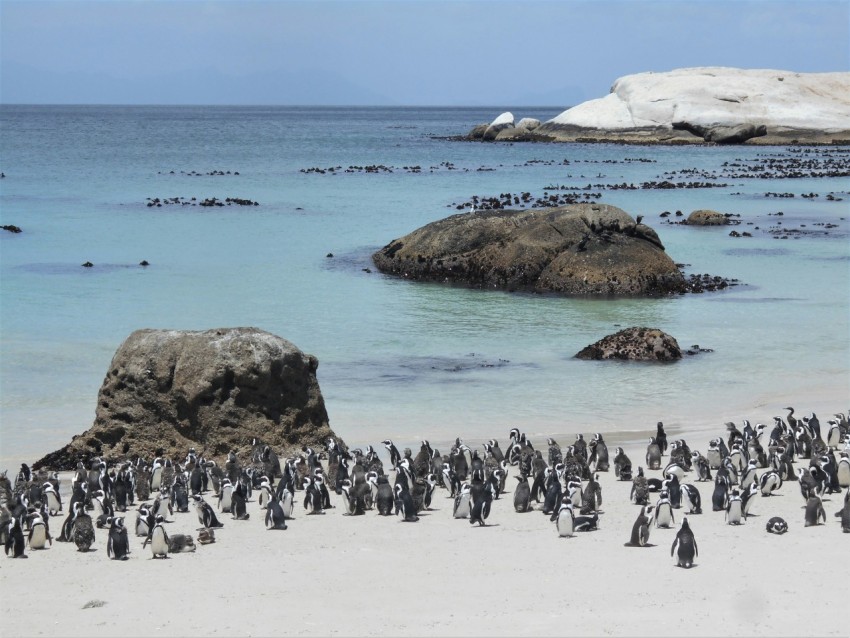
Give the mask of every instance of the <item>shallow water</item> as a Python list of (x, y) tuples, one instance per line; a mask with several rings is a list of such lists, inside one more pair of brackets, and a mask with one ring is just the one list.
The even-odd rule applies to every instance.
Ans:
[[(99, 387), (116, 348), (138, 328), (203, 329), (226, 326), (255, 326), (282, 336), (320, 359), (318, 374), (333, 428), (350, 443), (432, 440), (504, 438), (513, 425), (539, 436), (569, 432), (640, 432), (660, 421), (676, 426), (768, 419), (786, 405), (827, 415), (850, 405), (850, 182), (847, 177), (790, 179), (675, 177), (670, 181), (714, 181), (728, 184), (720, 188), (601, 190), (601, 202), (619, 206), (656, 229), (671, 257), (692, 272), (737, 278), (744, 284), (722, 292), (657, 299), (571, 299), (409, 283), (367, 271), (372, 251), (422, 225), (453, 213), (473, 196), (528, 191), (540, 197), (547, 185), (642, 183), (686, 168), (720, 175), (724, 163), (780, 155), (823, 156), (841, 149), (682, 147), (462, 143), (443, 139), (494, 117), (501, 109), (136, 107), (0, 107), (0, 222), (22, 227), (22, 234), (0, 233), (0, 468), (51, 452), (91, 425)], [(654, 326), (671, 333), (684, 347), (694, 344), (714, 350), (671, 365), (576, 361), (573, 354), (602, 336), (631, 325)], [(697, 228), (663, 223), (660, 212), (704, 208), (742, 215), (736, 230), (752, 232), (752, 238), (732, 238), (728, 228)], [(146, 206), (147, 198), (250, 198), (260, 206)], [(560, 109), (513, 109), (516, 117), (552, 118)], [(781, 226), (810, 232), (781, 240), (765, 231)], [(391, 166), (392, 172), (344, 172), (348, 166)], [(305, 173), (301, 169), (337, 167), (335, 173)], [(792, 192), (795, 198), (764, 197), (767, 192)]]

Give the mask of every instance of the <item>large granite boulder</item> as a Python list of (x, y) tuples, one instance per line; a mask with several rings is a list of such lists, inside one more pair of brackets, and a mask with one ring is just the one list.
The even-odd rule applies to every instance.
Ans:
[(169, 457), (182, 459), (191, 447), (211, 458), (222, 457), (232, 450), (247, 456), (256, 437), (281, 456), (305, 445), (321, 447), (333, 435), (316, 375), (318, 360), (283, 338), (255, 328), (230, 328), (205, 331), (139, 330), (132, 333), (116, 351), (99, 393), (94, 424), (65, 447), (39, 460), (36, 467), (73, 468), (79, 459), (102, 456), (108, 459), (124, 459), (139, 455), (151, 460), (159, 451)]
[(504, 112), (491, 122), (483, 134), (481, 139), (488, 141), (495, 140), (498, 135), (502, 130), (514, 128), (514, 115), (510, 112)]
[(602, 204), (579, 204), (545, 209), (478, 211), (456, 215), (434, 222), (390, 243), (373, 255), (373, 262), (382, 272), (414, 280), (464, 284), (472, 287), (573, 295), (647, 295), (686, 291), (685, 278), (665, 250), (655, 231), (634, 219), (620, 208)]
[(679, 69), (660, 73), (648, 72), (625, 76), (616, 80), (607, 96), (585, 102), (563, 112), (534, 131), (540, 138), (562, 141), (604, 141), (682, 143), (734, 143), (767, 144), (802, 143), (847, 143), (850, 138), (850, 72), (809, 73), (764, 69), (745, 69), (722, 67), (697, 67)]
[(604, 360), (661, 361), (665, 362), (678, 360), (682, 358), (682, 352), (675, 338), (657, 328), (632, 327), (607, 336), (577, 353), (575, 358), (590, 360)]

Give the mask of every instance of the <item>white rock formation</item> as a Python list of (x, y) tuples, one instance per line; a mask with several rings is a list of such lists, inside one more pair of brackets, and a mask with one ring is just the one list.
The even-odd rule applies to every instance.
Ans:
[(505, 129), (512, 128), (514, 127), (514, 115), (510, 112), (504, 112), (492, 121), (484, 133), (483, 139), (488, 140), (495, 139), (499, 132)]
[(567, 110), (542, 125), (541, 131), (576, 127), (601, 131), (614, 131), (634, 129), (672, 129), (674, 123), (685, 123), (697, 127), (726, 127), (744, 124), (765, 125), (769, 131), (777, 129), (829, 132), (850, 131), (850, 72), (820, 73), (797, 73), (788, 71), (718, 67), (698, 67), (680, 69), (661, 73), (649, 72), (626, 76), (616, 80), (607, 96), (585, 102)]
[(516, 127), (519, 130), (533, 130), (540, 126), (540, 120), (533, 118), (528, 118), (526, 117), (517, 122)]

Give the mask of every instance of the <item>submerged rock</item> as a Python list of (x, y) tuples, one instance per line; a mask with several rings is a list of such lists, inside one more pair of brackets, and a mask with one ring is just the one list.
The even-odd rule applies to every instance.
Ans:
[(190, 446), (212, 458), (232, 451), (248, 454), (255, 436), (279, 454), (307, 445), (320, 447), (333, 435), (316, 375), (318, 360), (279, 336), (254, 328), (230, 328), (206, 331), (140, 330), (132, 333), (116, 351), (99, 393), (94, 424), (87, 432), (74, 437), (70, 444), (36, 462), (35, 467), (74, 468), (78, 460), (100, 455), (108, 459), (126, 459), (137, 455), (150, 459), (160, 454), (182, 459)]
[(637, 361), (674, 361), (682, 358), (682, 352), (675, 338), (656, 328), (632, 327), (607, 336), (577, 353), (576, 358), (588, 360), (607, 360), (611, 359)]
[(576, 295), (645, 295), (685, 292), (687, 288), (684, 276), (668, 255), (654, 230), (634, 219), (620, 208), (601, 204), (577, 204), (548, 209), (479, 211), (456, 215), (434, 222), (390, 243), (373, 255), (373, 262), (382, 272), (414, 280), (464, 284), (472, 287)]
[(728, 216), (722, 213), (716, 211), (705, 209), (693, 211), (688, 217), (686, 221), (688, 225), (707, 226), (725, 225), (728, 224), (729, 220)]

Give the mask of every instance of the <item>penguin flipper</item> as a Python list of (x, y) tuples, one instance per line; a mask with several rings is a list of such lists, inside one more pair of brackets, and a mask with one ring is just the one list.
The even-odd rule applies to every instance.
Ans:
[(678, 542), (678, 535), (674, 540), (671, 549), (671, 558), (674, 554), (674, 552)]

